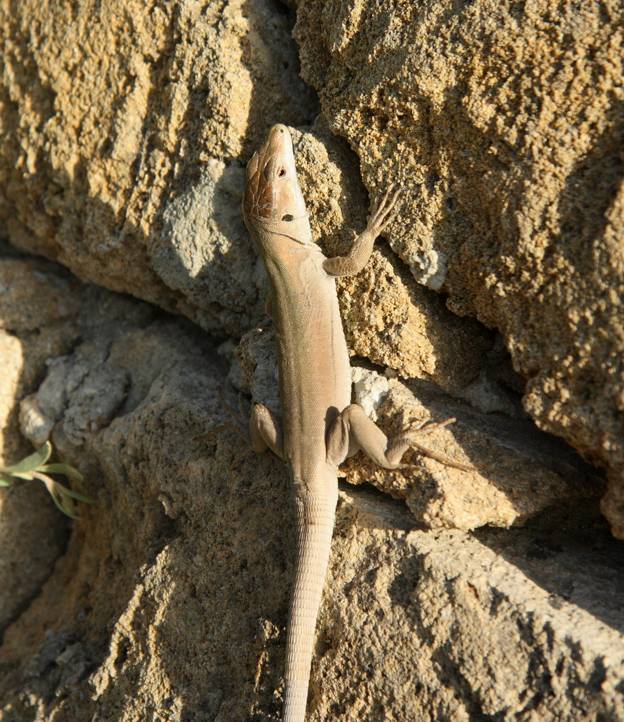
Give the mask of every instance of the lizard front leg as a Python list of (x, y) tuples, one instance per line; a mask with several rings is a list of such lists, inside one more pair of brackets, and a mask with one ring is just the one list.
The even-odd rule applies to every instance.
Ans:
[(435, 430), (454, 422), (456, 419), (448, 419), (442, 422), (428, 424), (418, 429), (404, 432), (390, 439), (384, 433), (365, 413), (361, 406), (352, 403), (337, 417), (329, 431), (327, 439), (327, 459), (329, 463), (339, 466), (344, 460), (361, 450), (379, 466), (389, 469), (401, 468), (401, 459), (407, 448), (414, 448), (422, 454), (448, 466), (467, 471), (474, 470), (471, 466), (456, 461), (421, 444), (419, 439)]
[(396, 203), (399, 196), (399, 191), (393, 191), (392, 185), (382, 197), (369, 216), (366, 228), (363, 233), (356, 237), (348, 254), (344, 256), (338, 256), (326, 259), (323, 263), (324, 270), (331, 276), (342, 276), (355, 274), (362, 270), (370, 258), (375, 240), (393, 218), (396, 208)]
[(259, 403), (255, 403), (252, 408), (249, 427), (252, 449), (257, 453), (261, 453), (269, 449), (282, 460), (284, 459), (281, 425), (275, 414), (269, 408), (264, 405)]

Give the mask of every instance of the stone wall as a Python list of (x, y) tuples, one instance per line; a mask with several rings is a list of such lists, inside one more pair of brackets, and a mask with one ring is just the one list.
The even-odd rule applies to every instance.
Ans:
[(339, 299), (352, 360), (355, 399), (388, 431), (453, 415), (458, 421), (431, 437), (435, 449), (475, 467), (466, 473), (411, 454), (405, 470), (383, 472), (358, 456), (345, 465), (329, 576), (318, 626), (309, 708), (310, 720), (624, 719), (624, 629), (621, 548), (598, 513), (599, 499), (614, 536), (623, 538), (624, 258), (622, 7), (614, 2), (393, 2), (240, 0), (81, 4), (0, 1), (0, 240), (0, 318), (0, 463), (11, 463), (49, 436), (59, 457), (81, 468), (93, 506), (85, 506), (77, 523), (61, 519), (43, 490), (27, 483), (0, 491), (0, 720), (279, 720), (286, 616), (294, 538), (286, 472), (276, 459), (252, 455), (243, 436), (250, 399), (277, 404), (273, 335), (263, 311), (267, 281), (239, 216), (244, 164), (273, 122), (290, 125), (298, 169), (316, 237), (327, 253), (342, 253), (365, 221), (370, 199), (394, 181), (402, 190), (399, 214), (360, 275), (339, 282)]

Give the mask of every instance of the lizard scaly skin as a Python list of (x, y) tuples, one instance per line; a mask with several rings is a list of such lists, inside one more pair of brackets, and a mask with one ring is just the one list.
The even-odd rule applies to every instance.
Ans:
[(389, 440), (351, 399), (351, 378), (349, 358), (341, 321), (334, 277), (361, 271), (370, 256), (374, 241), (391, 219), (398, 195), (387, 192), (370, 215), (366, 229), (354, 242), (349, 255), (327, 259), (313, 240), (305, 204), (298, 182), (291, 137), (285, 125), (275, 125), (263, 146), (253, 155), (247, 167), (243, 209), (244, 220), (264, 262), (270, 282), (270, 305), (278, 343), (281, 422), (263, 405), (254, 404), (250, 425), (252, 445), (257, 453), (270, 449), (287, 463), (292, 478), (297, 516), (298, 544), (295, 581), (291, 597), (286, 652), (284, 722), (304, 722), (316, 621), (329, 557), (338, 491), (337, 478), (338, 466), (361, 449), (384, 468), (398, 468), (405, 449), (413, 447), (445, 464), (467, 468), (422, 446), (417, 438), (453, 420), (427, 426)]

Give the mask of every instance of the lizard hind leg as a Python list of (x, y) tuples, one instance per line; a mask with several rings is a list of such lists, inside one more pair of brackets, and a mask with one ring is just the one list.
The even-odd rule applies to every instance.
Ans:
[(365, 413), (361, 406), (352, 403), (343, 410), (329, 430), (327, 441), (327, 461), (337, 466), (359, 450), (363, 451), (370, 459), (383, 468), (390, 469), (402, 468), (401, 459), (407, 449), (411, 448), (443, 464), (468, 471), (473, 470), (471, 466), (458, 462), (421, 444), (419, 439), (435, 430), (454, 422), (455, 418), (440, 422), (427, 424), (413, 430), (406, 431), (390, 439), (384, 433)]
[(249, 427), (252, 449), (257, 453), (261, 453), (269, 449), (282, 460), (284, 458), (281, 425), (278, 418), (269, 408), (264, 405), (259, 403), (255, 403), (252, 408)]

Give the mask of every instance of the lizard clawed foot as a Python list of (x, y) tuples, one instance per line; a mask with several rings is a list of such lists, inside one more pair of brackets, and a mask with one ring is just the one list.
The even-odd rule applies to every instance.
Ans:
[(425, 421), (414, 427), (408, 426), (402, 432), (402, 434), (409, 434), (414, 435), (418, 434), (427, 435), (434, 431), (445, 427), (451, 424), (456, 423), (457, 419), (455, 417), (451, 417), (439, 422)]
[(374, 206), (369, 216), (367, 228), (375, 233), (375, 235), (379, 235), (395, 217), (396, 211), (396, 204), (400, 194), (400, 190), (396, 188), (391, 184), (380, 199)]
[(416, 441), (415, 437), (422, 435), (428, 435), (435, 431), (443, 428), (458, 421), (455, 417), (451, 417), (439, 422), (424, 422), (412, 430), (409, 428), (402, 432), (402, 436), (408, 437), (410, 447), (423, 455), (433, 459), (444, 465), (466, 471), (476, 471), (475, 467), (457, 461), (439, 452), (432, 450)]
[(459, 469), (465, 471), (476, 471), (475, 467), (471, 465), (461, 463), (441, 453), (428, 448), (416, 442), (412, 442), (411, 447), (419, 453), (432, 459), (446, 466)]

